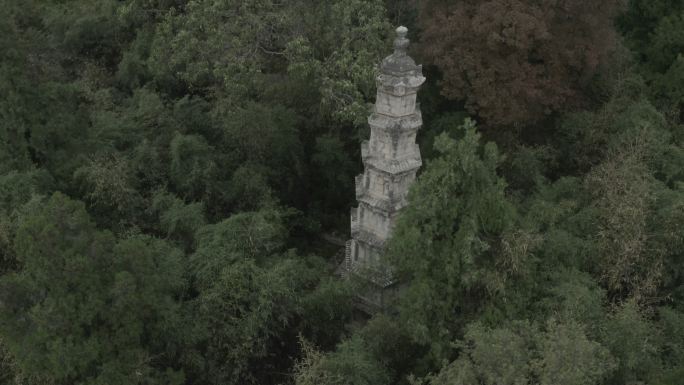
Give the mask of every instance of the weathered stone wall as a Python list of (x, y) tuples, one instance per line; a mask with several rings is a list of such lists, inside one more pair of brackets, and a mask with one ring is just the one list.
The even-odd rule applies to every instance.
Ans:
[[(422, 67), (417, 65), (406, 53), (409, 41), (406, 37), (407, 29), (399, 26), (394, 44), (395, 52), (383, 60), (377, 80), (377, 96), (374, 110), (368, 120), (371, 130), (370, 139), (362, 143), (362, 156), (364, 164), (364, 173), (356, 177), (356, 195), (359, 206), (351, 211), (351, 231), (352, 239), (347, 247), (346, 270), (349, 274), (365, 274), (382, 289), (394, 281), (386, 273), (390, 271), (387, 267), (380, 265), (379, 256), (386, 241), (390, 236), (400, 211), (406, 204), (406, 196), (418, 170), (422, 164), (418, 146), (415, 142), (417, 132), (422, 125), (422, 117), (416, 101), (417, 91), (425, 80), (422, 74)], [(382, 305), (382, 294), (367, 296), (366, 301), (370, 298), (380, 298), (378, 305)], [(369, 273), (370, 270), (382, 270), (381, 274)]]

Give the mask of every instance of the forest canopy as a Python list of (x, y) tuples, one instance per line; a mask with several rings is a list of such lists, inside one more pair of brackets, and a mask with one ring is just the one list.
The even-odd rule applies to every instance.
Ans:
[[(3, 0), (0, 13), (0, 385), (238, 384), (347, 385), (679, 385), (684, 377), (684, 1), (680, 0), (59, 0)], [(341, 248), (330, 239), (349, 238), (349, 208), (355, 205), (354, 177), (362, 171), (360, 144), (370, 135), (367, 120), (375, 100), (379, 62), (391, 53), (395, 26), (409, 26), (410, 55), (422, 64), (427, 81), (418, 95), (424, 123), (418, 138), (424, 161), (383, 257), (404, 286), (387, 311), (362, 316), (354, 305), (363, 285), (335, 275)]]

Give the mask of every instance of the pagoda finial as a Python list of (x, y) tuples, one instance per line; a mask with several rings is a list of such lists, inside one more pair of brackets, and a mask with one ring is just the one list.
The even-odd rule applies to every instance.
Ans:
[(380, 69), (383, 74), (395, 76), (402, 76), (408, 72), (420, 71), (420, 66), (416, 65), (414, 60), (409, 56), (407, 52), (410, 41), (406, 36), (409, 30), (404, 26), (399, 26), (395, 31), (397, 36), (394, 40), (394, 52), (383, 60)]
[(400, 56), (405, 56), (407, 53), (407, 49), (410, 42), (406, 37), (409, 29), (404, 26), (399, 26), (396, 30), (397, 37), (395, 38), (394, 43), (395, 55)]

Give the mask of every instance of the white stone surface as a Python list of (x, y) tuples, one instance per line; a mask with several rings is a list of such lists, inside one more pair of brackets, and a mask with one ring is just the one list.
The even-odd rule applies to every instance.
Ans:
[(422, 67), (416, 64), (407, 54), (408, 41), (406, 37), (407, 29), (400, 26), (394, 43), (395, 49), (394, 53), (383, 60), (377, 80), (377, 94), (375, 108), (368, 121), (371, 129), (370, 139), (362, 144), (362, 159), (364, 163), (364, 173), (356, 177), (356, 195), (359, 206), (351, 211), (351, 230), (352, 238), (347, 249), (347, 272), (358, 274), (368, 274), (368, 267), (384, 272), (367, 277), (383, 287), (393, 284), (393, 279), (386, 274), (390, 269), (379, 265), (379, 256), (386, 241), (390, 237), (400, 210), (406, 206), (406, 196), (418, 170), (422, 164), (419, 148), (415, 142), (417, 132), (422, 125), (421, 113), (416, 100), (418, 88), (426, 81), (422, 74)]

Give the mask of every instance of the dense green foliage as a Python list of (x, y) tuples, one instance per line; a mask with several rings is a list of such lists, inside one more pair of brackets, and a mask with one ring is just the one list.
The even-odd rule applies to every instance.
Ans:
[[(76, 384), (519, 385), (679, 385), (684, 377), (684, 8), (682, 0), (579, 1), (471, 0), (247, 0), (3, 0), (0, 10), (0, 385)], [(369, 135), (365, 121), (374, 98), (377, 63), (391, 51), (392, 26), (406, 23), (411, 29), (413, 57), (424, 63), (428, 81), (419, 95), (425, 124), (419, 140), (425, 161), (385, 254), (404, 288), (388, 312), (365, 318), (354, 312), (355, 283), (334, 276), (338, 248), (322, 236), (347, 232), (355, 175), (361, 171), (359, 142)]]

